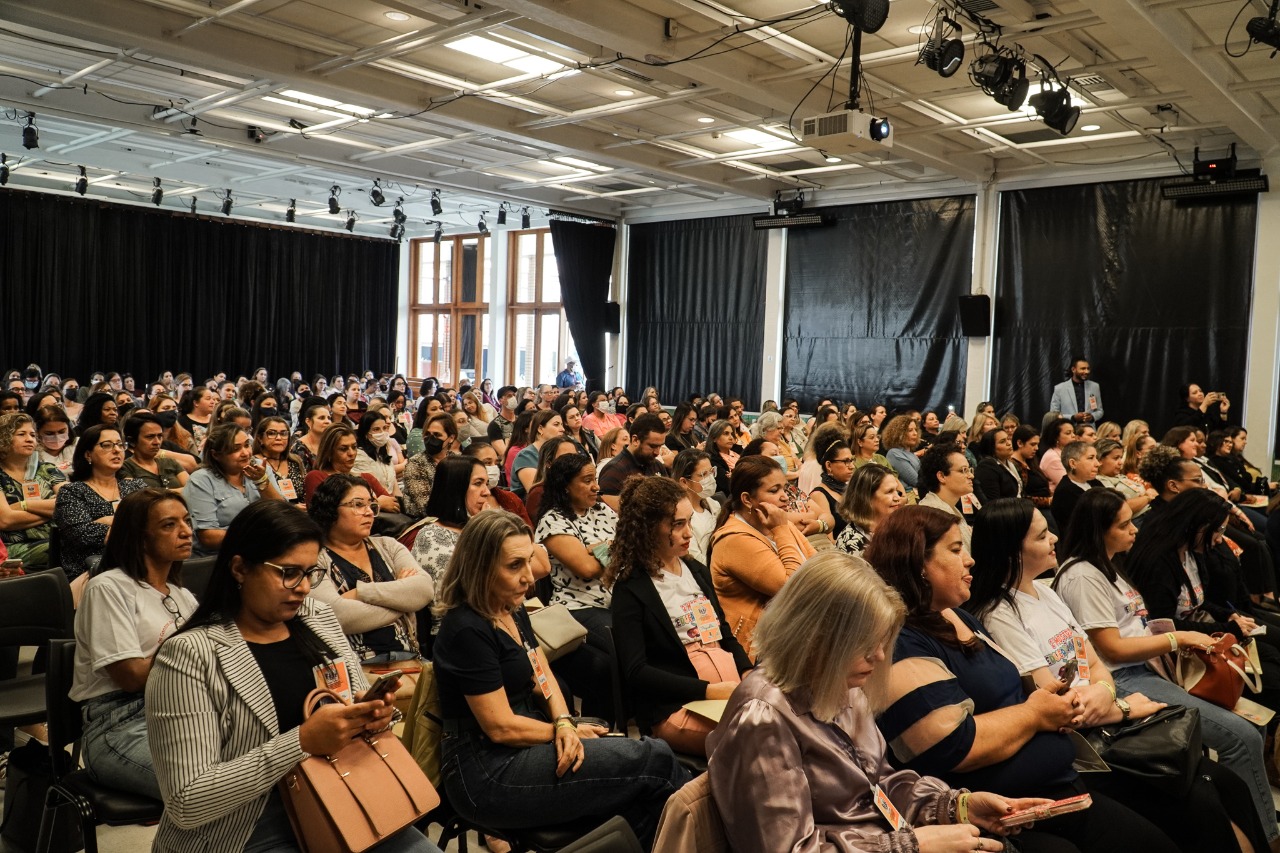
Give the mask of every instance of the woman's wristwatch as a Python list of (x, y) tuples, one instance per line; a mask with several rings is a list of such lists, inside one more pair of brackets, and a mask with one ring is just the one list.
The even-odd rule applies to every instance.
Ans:
[(1118, 697), (1114, 700), (1114, 703), (1120, 710), (1122, 714), (1122, 722), (1126, 722), (1130, 719), (1131, 711), (1131, 705), (1126, 699)]

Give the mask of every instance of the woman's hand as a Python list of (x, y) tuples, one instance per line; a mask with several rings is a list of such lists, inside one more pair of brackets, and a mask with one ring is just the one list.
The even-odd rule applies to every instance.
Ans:
[(1082, 721), (1079, 698), (1075, 690), (1067, 690), (1061, 694), (1051, 692), (1046, 689), (1036, 689), (1031, 692), (1024, 704), (1037, 715), (1037, 728), (1041, 731), (1057, 731), (1061, 732), (1078, 727)]
[(392, 708), (384, 701), (377, 700), (348, 705), (336, 703), (327, 704), (317, 708), (299, 729), (299, 739), (302, 750), (311, 755), (332, 755), (338, 752), (363, 731), (375, 731), (385, 728), (391, 718)]
[(1032, 824), (1026, 824), (1016, 827), (1004, 827), (999, 820), (1012, 812), (1051, 804), (1053, 800), (1041, 798), (1007, 798), (988, 792), (975, 792), (969, 795), (968, 804), (968, 816), (971, 823), (991, 833), (1001, 835), (1015, 834)]
[(1167, 703), (1157, 702), (1140, 693), (1134, 693), (1122, 698), (1128, 702), (1131, 708), (1131, 719), (1141, 719), (1149, 716), (1167, 707)]
[(1082, 700), (1081, 713), (1082, 718), (1081, 727), (1086, 728), (1093, 727), (1113, 719), (1118, 709), (1114, 702), (1112, 692), (1101, 683), (1094, 683), (1076, 691)]
[(265, 462), (260, 465), (255, 465), (253, 460), (258, 457), (253, 457), (245, 466), (242, 470), (243, 475), (255, 483), (266, 476), (266, 471)]
[(579, 723), (576, 727), (577, 732), (580, 739), (589, 738), (598, 738), (608, 733), (609, 728), (589, 723)]
[(776, 530), (790, 523), (786, 511), (775, 505), (764, 503), (758, 503), (753, 509), (765, 528), (769, 530)]
[(1174, 633), (1179, 649), (1190, 648), (1198, 648), (1206, 650), (1212, 646), (1216, 642), (1214, 638), (1204, 633), (1192, 631), (1178, 631)]
[(917, 840), (920, 853), (973, 853), (973, 851), (1004, 851), (1004, 843), (997, 839), (982, 839), (978, 827), (970, 824), (957, 824), (955, 825), (934, 825), (914, 827), (913, 831)]
[(1257, 628), (1257, 623), (1251, 618), (1240, 613), (1233, 613), (1228, 617), (1230, 621), (1234, 621), (1246, 637)]
[(581, 742), (579, 733), (577, 728), (567, 725), (555, 727), (555, 741), (557, 757), (556, 776), (561, 779), (568, 770), (576, 771), (580, 768), (585, 757), (585, 750)]
[(393, 496), (389, 495), (382, 495), (377, 497), (377, 502), (379, 506), (380, 510), (390, 512), (400, 512), (400, 506), (399, 501)]
[(705, 695), (706, 700), (728, 700), (738, 685), (736, 682), (721, 682), (708, 684)]

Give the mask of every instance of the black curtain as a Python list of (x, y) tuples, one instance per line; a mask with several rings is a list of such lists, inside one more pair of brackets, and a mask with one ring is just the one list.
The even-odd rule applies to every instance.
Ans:
[(636, 395), (647, 385), (657, 386), (664, 400), (684, 399), (694, 392), (739, 396), (749, 409), (759, 408), (764, 327), (766, 236), (753, 228), (751, 215), (635, 225), (631, 228), (627, 316), (627, 388)]
[(1078, 353), (1090, 360), (1094, 380), (1099, 381), (1105, 419), (1123, 424), (1134, 417), (1149, 420), (1154, 435), (1161, 435), (1178, 403), (1176, 389), (1189, 381), (1227, 393), (1240, 413), (1247, 353), (1256, 211), (1256, 196), (1189, 204), (1162, 200), (1159, 179), (1004, 192), (1002, 196), (992, 395), (1000, 412), (1008, 409), (1038, 424), (1048, 409), (1053, 385), (1064, 380), (1069, 360)]
[(835, 221), (830, 227), (791, 230), (788, 235), (785, 339), (783, 370), (785, 395), (798, 399), (807, 411), (825, 396), (865, 408), (880, 403), (891, 409), (925, 409), (960, 403), (964, 390), (968, 345), (959, 328), (957, 298), (970, 290), (974, 229), (974, 198), (960, 197), (877, 203), (826, 209), (821, 212)]
[(273, 377), (298, 369), (306, 375), (369, 370), (389, 372), (394, 368), (399, 247), (387, 240), (315, 233), (61, 196), (0, 190), (0, 245), (0, 366), (22, 367), (31, 362), (86, 383), (92, 370), (132, 371), (140, 386), (165, 370), (192, 372), (198, 382), (218, 370), (244, 374), (265, 365)]
[[(588, 390), (601, 390), (608, 367), (605, 342), (607, 328), (609, 294), (616, 236), (615, 227), (551, 219), (550, 230), (566, 318), (577, 350)], [(564, 365), (556, 365), (553, 372), (558, 370)]]

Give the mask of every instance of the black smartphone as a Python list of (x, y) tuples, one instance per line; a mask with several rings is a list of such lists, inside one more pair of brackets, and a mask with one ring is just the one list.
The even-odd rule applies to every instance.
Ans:
[(400, 670), (393, 670), (382, 674), (373, 682), (369, 688), (357, 701), (362, 702), (378, 697), (385, 693), (390, 689), (391, 685), (395, 684), (404, 673)]

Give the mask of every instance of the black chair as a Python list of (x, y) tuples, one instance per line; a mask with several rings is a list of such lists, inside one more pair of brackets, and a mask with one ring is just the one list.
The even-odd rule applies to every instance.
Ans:
[[(57, 811), (66, 806), (74, 806), (79, 814), (86, 853), (97, 853), (96, 826), (102, 824), (114, 826), (158, 821), (163, 814), (163, 803), (159, 800), (102, 786), (92, 780), (86, 770), (78, 769), (82, 728), (81, 704), (68, 697), (72, 686), (76, 641), (72, 639), (55, 639), (50, 642), (50, 658), (46, 687), (49, 749), (58, 780), (48, 789), (35, 853), (48, 853), (53, 835), (54, 822)], [(62, 769), (68, 766), (66, 748), (71, 748), (70, 772), (63, 774)]]
[[(469, 853), (469, 832), (501, 839), (511, 844), (512, 853), (555, 853), (580, 840), (587, 838), (606, 822), (604, 818), (598, 816), (567, 824), (532, 829), (512, 830), (499, 830), (482, 826), (467, 820), (457, 813), (449, 803), (445, 792), (442, 788), (439, 792), (442, 799), (442, 804), (418, 823), (418, 827), (426, 834), (426, 827), (430, 824), (438, 824), (443, 828), (436, 843), (443, 850), (456, 839), (459, 853)], [(622, 820), (618, 816), (609, 820)]]
[(199, 601), (204, 597), (217, 557), (213, 556), (201, 557), (184, 560), (181, 572), (181, 585)]
[[(72, 637), (74, 629), (74, 615), (69, 584), (62, 571), (53, 569), (0, 580), (0, 647), (11, 647), (37, 645), (43, 648), (47, 641)], [(0, 727), (15, 727), (42, 722), (46, 719), (46, 674), (32, 674), (0, 682)]]

